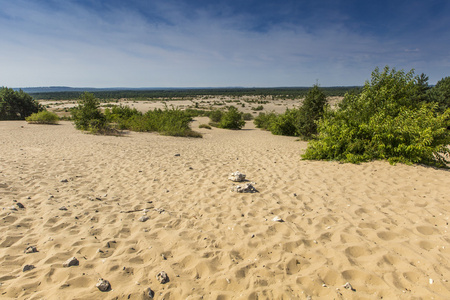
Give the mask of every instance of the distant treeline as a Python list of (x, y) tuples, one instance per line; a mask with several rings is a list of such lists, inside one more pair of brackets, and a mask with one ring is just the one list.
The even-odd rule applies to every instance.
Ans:
[[(206, 96), (229, 96), (233, 97), (252, 96), (292, 99), (301, 98), (305, 97), (311, 87), (285, 87), (281, 88), (216, 88), (194, 89), (168, 89), (154, 90), (118, 90), (92, 91), (96, 98), (103, 100), (119, 99), (123, 98), (139, 100), (155, 99), (160, 98), (169, 99), (192, 98)], [(29, 93), (32, 97), (38, 100), (78, 100), (83, 93), (82, 91), (61, 91), (59, 92), (49, 92)], [(346, 92), (361, 88), (353, 86), (351, 87), (323, 87), (321, 89), (326, 96), (344, 96)]]

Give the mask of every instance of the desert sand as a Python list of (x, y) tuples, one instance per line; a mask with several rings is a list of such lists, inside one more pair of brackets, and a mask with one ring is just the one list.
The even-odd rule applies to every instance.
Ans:
[[(198, 125), (208, 121), (199, 117), (191, 126), (205, 136), (201, 139), (168, 137), (152, 133), (128, 133), (122, 137), (89, 135), (76, 130), (69, 121), (57, 125), (33, 125), (22, 121), (0, 122), (0, 299), (145, 299), (148, 287), (154, 291), (156, 299), (450, 299), (450, 238), (448, 225), (450, 214), (450, 174), (448, 170), (419, 166), (393, 165), (380, 161), (357, 165), (318, 161), (302, 161), (301, 154), (308, 145), (291, 137), (275, 136), (255, 128), (249, 121), (244, 130), (199, 129)], [(235, 170), (244, 173), (257, 189), (258, 193), (242, 194), (230, 191), (235, 184), (227, 178)], [(103, 293), (95, 286), (100, 277), (110, 281), (111, 290)], [(63, 267), (63, 263), (74, 256), (80, 261), (78, 266)], [(162, 270), (168, 274), (169, 282), (161, 284), (156, 277)], [(28, 246), (35, 246), (38, 252), (24, 253)], [(34, 265), (34, 269), (23, 272), (24, 265)], [(285, 222), (272, 221), (277, 216)], [(148, 221), (139, 221), (146, 214)], [(348, 282), (352, 289), (342, 287)]]

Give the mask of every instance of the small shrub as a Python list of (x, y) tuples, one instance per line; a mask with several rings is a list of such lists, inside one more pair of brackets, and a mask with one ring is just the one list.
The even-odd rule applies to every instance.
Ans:
[(211, 111), (208, 116), (212, 122), (218, 123), (222, 119), (223, 113), (224, 115), (223, 111), (219, 110), (216, 109)]
[(254, 119), (253, 115), (250, 113), (244, 113), (242, 116), (243, 120), (246, 121), (250, 121)]
[(78, 102), (78, 106), (72, 109), (72, 117), (76, 128), (80, 130), (89, 131), (92, 133), (99, 133), (106, 132), (110, 130), (105, 115), (99, 110), (100, 104), (99, 100), (91, 93), (85, 92), (81, 96)]
[(29, 123), (42, 124), (57, 124), (59, 120), (59, 118), (55, 113), (51, 112), (45, 110), (40, 112), (31, 114), (30, 116), (26, 117), (26, 121)]
[(218, 125), (218, 127), (226, 129), (233, 129), (237, 130), (242, 129), (242, 128), (245, 124), (245, 122), (242, 117), (243, 113), (239, 112), (236, 107), (230, 106), (232, 107), (229, 107), (228, 111), (224, 113)]
[(266, 130), (270, 130), (271, 125), (273, 124), (275, 119), (277, 118), (277, 114), (275, 112), (271, 112), (269, 113), (259, 113), (259, 115), (254, 119), (254, 123), (257, 128), (260, 128)]
[(258, 105), (260, 106), (250, 108), (255, 111), (260, 111), (264, 110), (264, 109), (263, 105)]

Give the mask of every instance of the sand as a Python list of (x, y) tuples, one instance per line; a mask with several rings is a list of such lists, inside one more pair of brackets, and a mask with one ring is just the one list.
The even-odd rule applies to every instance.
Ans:
[[(22, 121), (0, 122), (0, 299), (145, 299), (144, 292), (150, 287), (155, 293), (155, 299), (440, 299), (450, 299), (450, 240), (448, 223), (450, 214), (450, 171), (421, 166), (392, 165), (379, 161), (357, 165), (326, 162), (303, 161), (299, 158), (307, 144), (290, 137), (277, 136), (254, 128), (250, 121), (242, 131), (198, 129), (198, 125), (208, 120), (199, 118), (191, 127), (205, 135), (202, 139), (176, 138), (150, 133), (129, 133), (122, 137), (88, 135), (76, 130), (69, 121), (56, 126), (28, 124)], [(228, 180), (229, 172), (243, 172), (260, 192), (251, 194), (240, 194), (230, 191), (234, 183)], [(99, 278), (109, 280), (112, 290), (102, 293), (95, 286)], [(162, 270), (168, 274), (170, 281), (164, 284), (158, 282), (156, 276)], [(71, 256), (79, 260), (79, 266), (62, 267)], [(23, 251), (30, 245), (36, 247), (39, 252), (27, 254)], [(31, 271), (21, 271), (26, 264), (36, 266)], [(138, 220), (145, 214), (150, 218), (145, 223)], [(275, 216), (282, 218), (284, 222), (272, 222)], [(354, 290), (342, 287), (349, 281)], [(25, 206), (18, 209), (17, 202)]]

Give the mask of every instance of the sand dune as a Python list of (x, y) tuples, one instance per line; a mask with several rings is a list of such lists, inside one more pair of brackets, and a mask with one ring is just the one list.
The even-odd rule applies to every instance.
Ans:
[[(299, 158), (307, 144), (290, 137), (276, 136), (254, 128), (250, 122), (242, 131), (198, 129), (198, 124), (207, 122), (200, 118), (192, 127), (204, 134), (203, 139), (174, 138), (150, 133), (130, 133), (122, 137), (88, 135), (77, 131), (69, 121), (56, 126), (30, 125), (20, 121), (0, 122), (0, 273), (0, 299), (146, 299), (144, 293), (149, 286), (155, 293), (155, 299), (323, 299), (450, 299), (450, 240), (448, 229), (450, 210), (450, 171), (420, 166), (390, 165), (384, 161), (358, 165), (304, 161)], [(240, 194), (230, 191), (234, 183), (226, 178), (233, 171), (244, 172), (260, 193)], [(99, 278), (107, 279), (113, 288), (108, 292), (101, 292), (95, 286)], [(171, 280), (161, 285), (155, 277), (161, 271), (165, 271)], [(63, 262), (72, 257), (79, 259), (79, 266), (63, 267)], [(30, 245), (35, 246), (39, 252), (27, 254), (23, 251)], [(35, 265), (34, 269), (22, 272), (24, 265)], [(145, 223), (138, 220), (145, 214), (150, 218)], [(354, 290), (342, 287), (349, 281)], [(277, 215), (285, 222), (271, 221)], [(25, 206), (19, 209), (17, 202)]]

